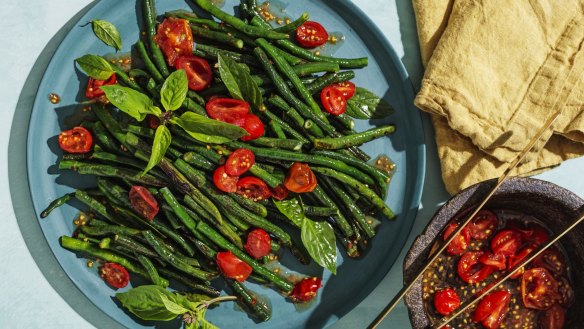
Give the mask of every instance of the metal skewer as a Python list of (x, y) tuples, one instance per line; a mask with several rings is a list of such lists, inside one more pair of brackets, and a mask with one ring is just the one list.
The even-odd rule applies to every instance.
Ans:
[(541, 137), (552, 125), (562, 112), (560, 107), (553, 115), (549, 117), (543, 125), (529, 141), (525, 147), (508, 166), (501, 176), (500, 176), (495, 184), (477, 207), (466, 218), (444, 242), (429, 258), (426, 264), (420, 269), (412, 280), (400, 290), (396, 296), (391, 301), (380, 313), (368, 327), (370, 329), (375, 329), (397, 305), (405, 295), (409, 292), (416, 282), (423, 274), (437, 259), (440, 255), (462, 230), (484, 206), (490, 199), (496, 191), (510, 175), (512, 170), (521, 162)]

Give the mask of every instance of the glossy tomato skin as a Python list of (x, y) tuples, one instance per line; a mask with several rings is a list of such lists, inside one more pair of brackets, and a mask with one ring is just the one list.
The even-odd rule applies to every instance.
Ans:
[(539, 319), (540, 327), (542, 329), (560, 329), (564, 328), (565, 322), (565, 315), (566, 311), (560, 306), (556, 304), (541, 314)]
[(500, 254), (493, 254), (493, 253), (489, 251), (485, 251), (479, 258), (479, 262), (486, 265), (492, 266), (499, 270), (504, 270), (506, 267), (506, 258), (504, 255)]
[[(508, 261), (508, 268), (510, 269), (512, 268), (519, 263), (527, 256), (532, 253), (535, 249), (535, 246), (528, 244), (516, 253), (515, 255), (509, 256)], [(519, 269), (509, 278), (514, 279), (519, 278), (524, 272), (524, 267), (523, 267)]]
[(550, 271), (552, 274), (559, 275), (563, 275), (567, 273), (567, 263), (565, 258), (561, 251), (554, 246), (553, 246), (543, 252), (538, 257), (533, 260), (533, 267), (543, 267)]
[(487, 238), (494, 233), (498, 225), (498, 219), (495, 213), (489, 210), (483, 209), (478, 212), (472, 220), (468, 227), (469, 227), (470, 237), (477, 240), (483, 240)]
[(239, 176), (248, 171), (251, 166), (255, 164), (255, 157), (252, 151), (248, 149), (243, 148), (239, 148), (231, 153), (227, 159), (225, 163), (225, 170), (228, 175), (235, 176)]
[(479, 303), (473, 314), (473, 322), (480, 322), (485, 328), (492, 329), (499, 328), (508, 311), (511, 294), (506, 290), (499, 290), (491, 293), (484, 297)]
[(64, 151), (68, 153), (86, 153), (90, 151), (93, 143), (93, 138), (91, 133), (84, 127), (79, 126), (73, 128), (69, 130), (63, 131), (59, 134), (58, 139), (59, 147)]
[(157, 214), (159, 210), (159, 206), (157, 201), (147, 188), (140, 186), (132, 186), (129, 193), (129, 197), (131, 204), (133, 210), (149, 221), (152, 221)]
[(487, 265), (481, 264), (478, 259), (484, 254), (484, 252), (478, 251), (468, 251), (463, 254), (458, 263), (457, 270), (459, 277), (464, 281), (471, 284), (477, 283), (482, 281), (492, 273), (495, 269), (495, 267)]
[(254, 140), (264, 135), (265, 131), (265, 128), (263, 123), (257, 115), (253, 114), (247, 114), (244, 118), (242, 123), (238, 124), (238, 122), (234, 122), (234, 124), (238, 125), (247, 131), (248, 135), (239, 138), (244, 141)]
[(295, 162), (289, 169), (286, 177), (283, 183), (287, 190), (297, 193), (301, 193), (312, 192), (316, 188), (317, 184), (317, 180), (315, 175), (311, 169), (310, 169), (309, 165), (305, 163)]
[(557, 282), (546, 268), (533, 268), (528, 270), (523, 274), (521, 282), (521, 292), (524, 305), (528, 308), (540, 310), (546, 310), (555, 304), (555, 302), (559, 296), (558, 286)]
[(271, 250), (271, 238), (265, 230), (257, 228), (258, 229), (254, 229), (248, 233), (246, 242), (244, 246), (248, 254), (256, 259), (263, 257), (269, 254)]
[(434, 296), (434, 305), (437, 312), (443, 315), (447, 315), (460, 306), (460, 299), (456, 292), (452, 288), (448, 288), (437, 291)]
[(88, 99), (92, 99), (99, 98), (106, 94), (101, 90), (101, 86), (113, 85), (117, 83), (117, 77), (115, 73), (106, 80), (100, 80), (94, 79), (90, 77), (88, 83), (85, 94)]
[(327, 112), (333, 115), (339, 115), (343, 114), (346, 110), (347, 103), (341, 91), (337, 89), (330, 85), (322, 90), (320, 95), (322, 104)]
[(252, 272), (251, 266), (246, 263), (233, 254), (231, 251), (227, 251), (223, 252), (218, 252), (216, 256), (216, 260), (217, 264), (221, 271), (226, 277), (237, 280), (239, 282), (244, 282), (249, 276)]
[(285, 199), (289, 194), (289, 192), (287, 188), (282, 184), (281, 184), (271, 189), (272, 197), (275, 199), (280, 201)]
[(312, 300), (316, 296), (318, 289), (322, 286), (322, 282), (321, 278), (315, 277), (310, 277), (305, 279), (295, 284), (294, 288), (289, 296), (293, 302), (307, 302)]
[(217, 120), (233, 124), (241, 122), (247, 115), (250, 109), (250, 105), (246, 102), (242, 100), (238, 100), (230, 98), (215, 97), (211, 99), (206, 103), (205, 108), (207, 113), (209, 117)]
[(307, 21), (297, 28), (296, 33), (296, 39), (301, 46), (307, 48), (313, 48), (325, 44), (328, 40), (328, 34), (326, 30), (320, 23), (312, 21)]
[(354, 96), (356, 89), (356, 87), (354, 83), (350, 81), (345, 81), (343, 82), (342, 82), (331, 84), (331, 87), (341, 92), (342, 96), (345, 100), (348, 100)]
[(266, 183), (262, 180), (256, 177), (251, 176), (247, 176), (240, 179), (237, 183), (237, 188), (236, 192), (244, 197), (257, 202), (263, 200), (268, 199), (271, 195), (269, 188)]
[(213, 174), (213, 181), (215, 186), (220, 190), (228, 193), (232, 193), (237, 191), (237, 184), (239, 180), (239, 176), (231, 176), (226, 173), (225, 165), (217, 167)]
[[(452, 255), (460, 255), (466, 251), (470, 243), (470, 235), (469, 231), (467, 227), (462, 229), (460, 234), (455, 237), (447, 247), (446, 251)], [(444, 231), (444, 240), (448, 239), (453, 232), (454, 232), (458, 226), (458, 224), (453, 222), (448, 225)]]
[(212, 70), (209, 64), (206, 59), (191, 54), (189, 55), (183, 55), (177, 58), (175, 63), (176, 69), (183, 69), (186, 73), (188, 81), (188, 88), (195, 91), (199, 91), (205, 89), (211, 84), (213, 75)]
[(524, 242), (519, 233), (513, 230), (501, 230), (495, 235), (491, 241), (491, 248), (495, 254), (496, 253), (502, 254), (506, 256), (510, 256), (514, 255)]
[(191, 55), (193, 48), (193, 36), (188, 21), (183, 19), (169, 17), (164, 19), (160, 25), (158, 26), (157, 33), (154, 37), (155, 43), (160, 47), (164, 54), (169, 65), (174, 67), (177, 59), (181, 56), (186, 55)]
[(117, 289), (126, 287), (129, 282), (130, 276), (128, 271), (122, 266), (116, 263), (107, 262), (101, 266), (99, 270), (100, 277), (110, 286)]

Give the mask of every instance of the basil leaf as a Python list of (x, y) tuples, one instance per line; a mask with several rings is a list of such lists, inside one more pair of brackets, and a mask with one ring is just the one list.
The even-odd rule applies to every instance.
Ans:
[(378, 119), (383, 118), (389, 115), (393, 112), (393, 108), (384, 100), (365, 88), (357, 87), (354, 96), (347, 101), (346, 114), (356, 119)]
[(101, 20), (92, 20), (92, 26), (93, 30), (96, 36), (107, 45), (113, 47), (117, 50), (120, 50), (122, 47), (122, 43), (121, 38), (119, 32), (115, 26), (111, 23), (107, 21)]
[(173, 111), (180, 108), (186, 97), (188, 89), (188, 81), (186, 73), (183, 69), (172, 72), (164, 82), (160, 92), (161, 98), (161, 102), (165, 110), (169, 111)]
[(324, 221), (316, 222), (304, 216), (301, 229), (301, 239), (308, 252), (313, 260), (320, 265), (327, 268), (334, 274), (336, 274), (336, 261), (337, 257), (336, 248), (336, 239), (333, 229), (329, 223)]
[(156, 166), (161, 160), (166, 152), (171, 143), (172, 137), (168, 128), (164, 125), (159, 125), (156, 130), (154, 137), (152, 149), (150, 158), (145, 170), (139, 175), (143, 176), (150, 170)]
[(130, 88), (117, 85), (101, 86), (101, 88), (104, 92), (107, 98), (112, 104), (125, 113), (129, 115), (138, 121), (143, 121), (146, 115), (149, 114), (160, 115), (160, 109), (154, 106), (152, 100), (147, 96)]
[(194, 138), (205, 143), (212, 143), (216, 144), (221, 143), (225, 143), (247, 135), (247, 132), (242, 128), (235, 125), (212, 119), (206, 117), (192, 112), (185, 112), (180, 117), (171, 119), (171, 122), (178, 125)]
[(228, 57), (219, 54), (218, 57), (219, 72), (222, 80), (233, 98), (247, 101), (253, 108), (260, 109), (263, 105), (263, 98), (256, 82), (252, 79), (249, 68), (245, 64), (241, 64)]
[(299, 195), (294, 197), (279, 201), (274, 199), (272, 200), (280, 212), (284, 215), (297, 227), (301, 227), (305, 216), (303, 207)]
[(196, 319), (192, 322), (196, 324), (195, 328), (200, 329), (220, 329), (204, 318), (207, 310), (207, 308), (201, 308), (194, 312), (194, 318)]
[(187, 309), (176, 303), (168, 299), (165, 295), (161, 295), (160, 297), (162, 301), (164, 306), (168, 311), (177, 315), (181, 315), (186, 313), (190, 311)]
[(89, 76), (95, 79), (100, 80), (107, 80), (114, 72), (109, 62), (100, 56), (89, 54), (87, 54), (75, 60), (82, 70)]
[(176, 294), (156, 285), (143, 285), (129, 290), (126, 292), (120, 293), (116, 293), (115, 297), (120, 301), (125, 308), (138, 317), (145, 320), (169, 321), (176, 318), (177, 314), (168, 310), (164, 304), (163, 297), (172, 302), (179, 305), (184, 305), (185, 301), (183, 296)]

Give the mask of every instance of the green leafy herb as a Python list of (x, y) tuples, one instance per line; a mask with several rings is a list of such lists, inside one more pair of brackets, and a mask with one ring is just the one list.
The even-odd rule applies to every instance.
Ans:
[(190, 310), (172, 301), (165, 295), (161, 295), (160, 297), (162, 301), (165, 308), (170, 312), (177, 315), (185, 314), (186, 313)]
[(145, 174), (159, 163), (166, 152), (171, 143), (172, 137), (170, 132), (168, 128), (164, 125), (159, 125), (156, 130), (153, 142), (151, 154), (148, 164), (144, 170), (141, 175), (145, 175)]
[(107, 80), (114, 72), (109, 62), (100, 56), (90, 54), (80, 57), (75, 60), (82, 70), (89, 76), (95, 79), (100, 80)]
[(336, 274), (336, 261), (337, 257), (336, 248), (336, 240), (333, 228), (326, 222), (317, 222), (312, 220), (305, 216), (302, 201), (298, 196), (289, 199), (280, 201), (274, 200), (274, 202), (279, 211), (287, 217), (295, 225), (301, 228), (301, 237), (303, 244), (314, 261), (323, 267), (327, 268), (334, 274)]
[(205, 143), (225, 143), (232, 140), (235, 140), (248, 134), (243, 128), (230, 124), (216, 120), (191, 112), (185, 112), (180, 117), (171, 119), (171, 122), (178, 125), (194, 138)]
[(162, 113), (158, 107), (154, 106), (152, 100), (147, 96), (133, 89), (116, 85), (110, 85), (108, 86), (102, 86), (101, 88), (110, 102), (119, 109), (132, 117), (138, 121), (143, 121), (147, 114), (152, 114), (158, 116)]
[(219, 72), (222, 80), (233, 98), (247, 101), (253, 108), (260, 109), (263, 105), (263, 99), (258, 86), (251, 76), (249, 68), (245, 64), (241, 64), (228, 57), (219, 54), (218, 57)]
[(357, 119), (377, 119), (385, 117), (389, 115), (393, 112), (393, 108), (385, 101), (373, 93), (366, 89), (361, 87), (357, 87), (354, 96), (347, 101), (346, 114)]
[(185, 71), (181, 69), (173, 72), (168, 77), (163, 84), (160, 94), (161, 96), (161, 102), (165, 110), (169, 111), (173, 111), (177, 109), (181, 106), (185, 99), (188, 91), (188, 81), (187, 76)]
[(119, 32), (115, 26), (111, 23), (107, 21), (101, 20), (92, 20), (92, 26), (93, 30), (96, 36), (107, 45), (113, 47), (117, 50), (120, 50), (122, 47), (122, 43), (121, 38)]

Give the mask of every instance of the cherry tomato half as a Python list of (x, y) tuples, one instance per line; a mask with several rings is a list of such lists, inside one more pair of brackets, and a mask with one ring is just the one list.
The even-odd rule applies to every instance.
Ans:
[(244, 197), (257, 202), (269, 198), (271, 195), (269, 188), (264, 181), (256, 177), (248, 176), (240, 179), (237, 183), (237, 188), (236, 192)]
[(341, 92), (343, 97), (345, 100), (349, 100), (355, 94), (356, 88), (355, 84), (350, 81), (346, 81), (342, 82), (331, 84), (331, 87)]
[(344, 113), (346, 109), (347, 103), (341, 91), (335, 88), (331, 84), (322, 90), (320, 95), (322, 104), (327, 112), (333, 115), (340, 115)]
[(246, 263), (233, 254), (231, 251), (227, 251), (223, 252), (218, 252), (216, 256), (216, 260), (217, 264), (221, 271), (226, 277), (234, 279), (240, 282), (242, 282), (246, 280), (252, 272), (251, 266)]
[(235, 123), (243, 120), (248, 113), (250, 109), (250, 105), (246, 102), (242, 100), (238, 100), (237, 99), (216, 97), (211, 99), (207, 102), (205, 106), (207, 114), (212, 118), (221, 121), (229, 123)]
[(470, 237), (477, 240), (483, 240), (490, 236), (494, 232), (498, 225), (498, 219), (495, 213), (489, 210), (485, 210), (483, 209), (476, 214), (469, 225)]
[(69, 130), (63, 131), (59, 134), (58, 139), (59, 147), (64, 151), (70, 153), (85, 153), (90, 151), (93, 143), (93, 139), (91, 133), (86, 129), (79, 126)]
[(499, 327), (507, 312), (511, 296), (511, 294), (506, 290), (501, 290), (490, 293), (481, 300), (473, 314), (473, 322), (480, 322), (485, 327), (489, 329), (494, 329)]
[(101, 90), (101, 86), (113, 85), (117, 83), (117, 77), (115, 73), (106, 80), (100, 80), (94, 79), (90, 77), (88, 83), (85, 94), (88, 99), (98, 98), (106, 94)]
[(562, 275), (566, 274), (567, 269), (567, 265), (566, 260), (564, 256), (561, 251), (554, 246), (546, 250), (536, 258), (533, 261), (533, 267), (543, 267), (547, 269), (552, 273), (556, 275)]
[(129, 197), (131, 204), (132, 209), (150, 222), (157, 214), (159, 210), (159, 206), (157, 201), (147, 188), (140, 186), (132, 186), (129, 193)]
[(289, 296), (294, 302), (307, 302), (313, 299), (316, 295), (318, 289), (322, 286), (322, 282), (321, 278), (315, 277), (309, 277), (311, 278), (306, 278), (299, 282), (295, 284), (294, 288)]
[(265, 256), (269, 254), (271, 250), (271, 239), (269, 235), (265, 230), (257, 228), (258, 229), (254, 229), (248, 233), (246, 242), (244, 246), (248, 254), (257, 259)]
[(472, 284), (480, 282), (490, 275), (495, 269), (495, 267), (483, 264), (479, 262), (479, 258), (484, 254), (484, 252), (478, 251), (468, 251), (462, 255), (458, 263), (457, 270), (459, 277), (464, 281), (468, 283)]
[(460, 306), (460, 299), (456, 292), (450, 288), (446, 288), (448, 289), (443, 289), (436, 292), (434, 296), (434, 305), (438, 313), (443, 315), (447, 315)]
[(238, 125), (247, 131), (248, 135), (240, 138), (243, 141), (253, 140), (258, 138), (264, 135), (265, 128), (263, 123), (257, 115), (253, 114), (247, 114), (244, 118), (242, 123), (234, 122), (234, 124)]
[[(470, 238), (469, 231), (465, 226), (459, 235), (457, 235), (447, 247), (447, 252), (452, 255), (459, 255), (465, 252), (468, 247), (470, 242)], [(455, 231), (458, 226), (458, 223), (451, 222), (446, 228), (444, 232), (444, 240), (448, 239), (453, 232)]]
[(284, 200), (289, 194), (289, 192), (287, 188), (282, 184), (281, 184), (271, 189), (272, 197), (277, 200)]
[[(515, 255), (509, 256), (508, 261), (508, 267), (509, 269), (513, 268), (516, 264), (520, 263), (525, 257), (532, 253), (535, 249), (536, 248), (532, 245), (529, 244), (523, 248), (518, 252)], [(514, 279), (515, 279), (521, 276), (524, 272), (524, 267), (523, 267), (514, 272), (513, 275), (509, 278)]]
[(114, 288), (122, 288), (126, 287), (129, 282), (130, 275), (128, 271), (122, 266), (116, 263), (108, 262), (100, 266), (99, 273), (100, 277), (109, 285)]
[(315, 175), (310, 168), (308, 164), (305, 163), (295, 162), (289, 169), (286, 177), (283, 183), (288, 190), (292, 192), (299, 193), (312, 192), (316, 188), (317, 184), (317, 180)]
[(328, 34), (325, 28), (320, 24), (316, 22), (312, 21), (307, 21), (296, 29), (296, 39), (301, 46), (307, 48), (313, 48), (325, 44), (328, 40)]
[(183, 55), (177, 58), (175, 64), (177, 69), (182, 69), (186, 72), (188, 83), (188, 88), (195, 91), (199, 91), (204, 89), (208, 87), (212, 81), (213, 74), (210, 66), (206, 59), (190, 54), (192, 55)]
[(225, 163), (225, 170), (228, 175), (235, 176), (239, 176), (248, 171), (251, 166), (255, 164), (255, 157), (252, 151), (248, 149), (243, 148), (239, 148), (231, 153), (227, 159)]
[(565, 320), (565, 310), (557, 304), (550, 308), (540, 315), (539, 319), (540, 327), (542, 329), (560, 329), (564, 328)]
[(506, 258), (504, 255), (500, 254), (493, 253), (489, 251), (485, 251), (479, 258), (479, 262), (486, 265), (492, 266), (499, 270), (504, 270), (506, 267)]
[(521, 282), (521, 292), (524, 305), (528, 308), (541, 310), (545, 310), (551, 307), (559, 296), (558, 293), (558, 286), (557, 282), (546, 268), (534, 268), (526, 271), (523, 275)]
[(213, 181), (215, 186), (220, 190), (228, 193), (232, 193), (237, 191), (237, 184), (239, 180), (239, 176), (231, 176), (226, 173), (225, 167), (224, 165), (218, 167), (213, 174)]
[(160, 47), (164, 54), (169, 65), (174, 67), (178, 57), (185, 55), (191, 55), (193, 48), (193, 38), (191, 29), (187, 20), (169, 17), (171, 18), (165, 18), (159, 26), (158, 25), (157, 33), (154, 37), (155, 43)]
[(519, 232), (523, 240), (528, 242), (536, 246), (536, 247), (546, 242), (549, 238), (549, 232), (545, 228), (538, 224), (534, 223), (530, 223), (527, 225), (518, 221), (511, 221), (507, 223), (507, 228)]
[(523, 243), (523, 241), (520, 234), (513, 230), (501, 230), (495, 235), (491, 241), (491, 248), (495, 254), (496, 253), (502, 254), (506, 256), (510, 256), (514, 255)]

